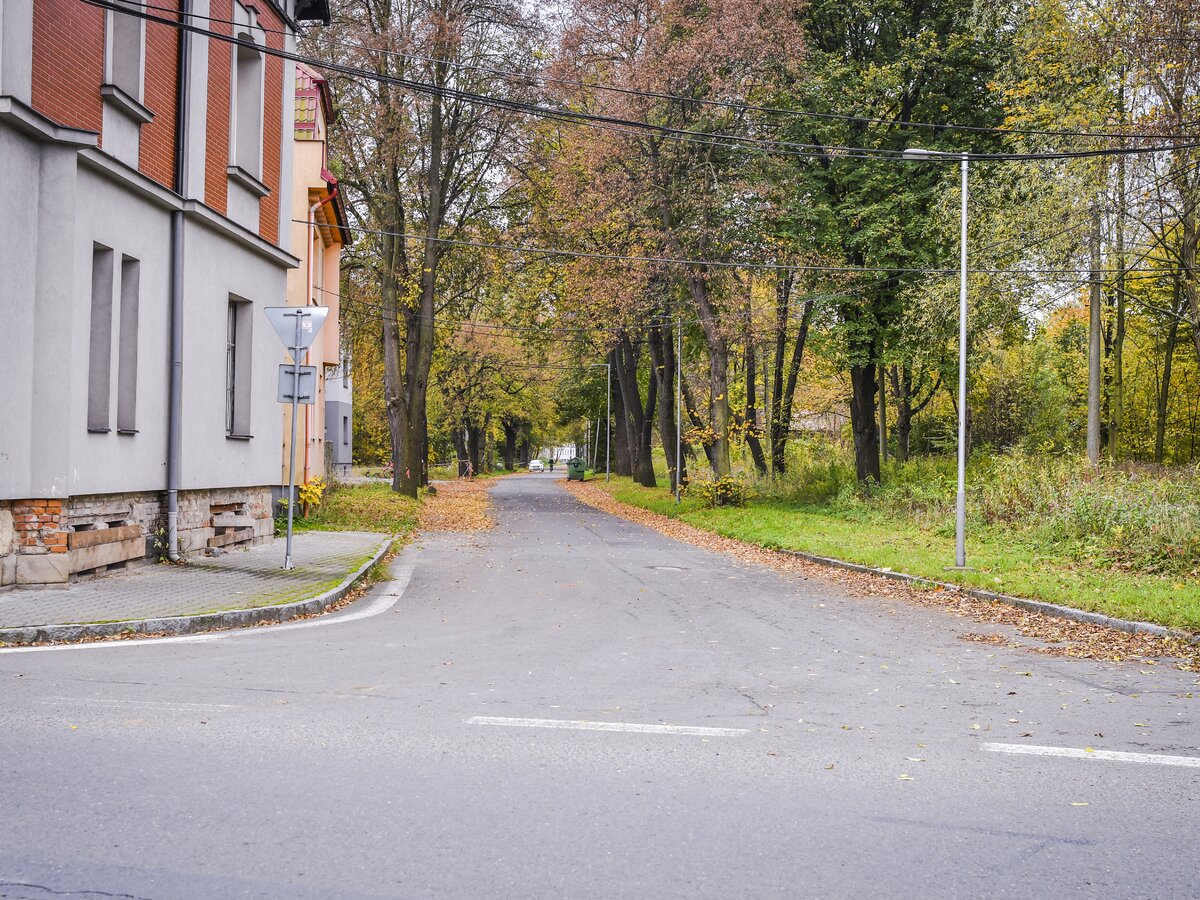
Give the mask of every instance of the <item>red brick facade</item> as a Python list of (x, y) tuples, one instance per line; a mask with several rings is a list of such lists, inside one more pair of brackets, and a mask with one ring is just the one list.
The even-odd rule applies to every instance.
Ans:
[[(139, 169), (149, 177), (169, 188), (173, 186), (174, 176), (175, 136), (177, 104), (179, 31), (169, 25), (147, 22), (146, 30), (145, 71), (143, 104), (155, 114), (154, 120), (141, 128)], [(155, 6), (179, 6), (173, 0), (155, 0)], [(168, 13), (156, 11), (158, 16), (167, 17)]]
[(102, 125), (102, 100), (99, 92), (104, 70), (104, 10), (72, 0), (35, 0), (33, 16), (32, 98), (34, 108), (54, 121), (71, 127), (100, 132)]
[[(101, 133), (103, 124), (103, 104), (100, 89), (104, 79), (105, 11), (74, 0), (34, 0), (32, 99), (34, 109), (60, 124)], [(166, 24), (146, 22), (143, 105), (155, 115), (152, 121), (141, 126), (138, 168), (144, 174), (165, 187), (173, 187), (177, 94), (178, 29)], [(204, 202), (219, 213), (227, 214), (227, 166), (230, 158), (231, 44), (213, 39), (208, 44), (208, 87)], [(266, 241), (279, 242), (284, 62), (278, 56), (265, 57), (262, 180), (270, 192), (260, 203), (259, 233)], [(269, 46), (282, 50), (285, 24), (270, 6), (254, 3)], [(210, 16), (215, 20), (233, 18), (233, 0), (212, 0)], [(215, 32), (231, 35), (232, 26), (213, 20), (210, 25)], [(154, 6), (178, 8), (178, 0), (159, 0)], [(158, 9), (150, 10), (157, 16), (173, 15)]]
[[(227, 212), (227, 177), (226, 168), (229, 162), (230, 128), (229, 110), (231, 98), (232, 45), (218, 40), (210, 40), (208, 51), (208, 108), (206, 142), (205, 189), (204, 193), (205, 203), (213, 209), (223, 214)], [(217, 20), (232, 20), (232, 0), (212, 0), (209, 14), (213, 20), (209, 24), (212, 31), (227, 35), (232, 35), (232, 27)]]

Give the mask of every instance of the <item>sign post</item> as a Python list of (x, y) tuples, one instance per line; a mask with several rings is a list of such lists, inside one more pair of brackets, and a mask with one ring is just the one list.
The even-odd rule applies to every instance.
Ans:
[[(284, 570), (293, 569), (292, 552), (293, 524), (295, 500), (295, 468), (298, 410), (300, 403), (315, 404), (316, 386), (315, 367), (301, 366), (301, 356), (312, 344), (328, 313), (328, 307), (271, 307), (264, 310), (292, 359), (291, 367), (281, 366), (279, 402), (290, 402), (292, 407), (288, 489), (287, 500), (287, 526)], [(311, 385), (310, 392), (301, 399), (301, 384), (302, 374)], [(291, 392), (285, 392), (287, 374), (291, 375)]]

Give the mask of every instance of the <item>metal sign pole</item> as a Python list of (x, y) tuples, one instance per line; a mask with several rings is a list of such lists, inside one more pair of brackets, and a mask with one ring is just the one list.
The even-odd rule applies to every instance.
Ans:
[(287, 527), (284, 569), (289, 570), (295, 567), (292, 561), (293, 523), (295, 500), (295, 467), (300, 377), (301, 330), (304, 313), (299, 308), (295, 314), (295, 344), (290, 349), (293, 361), (293, 379), (289, 479)]

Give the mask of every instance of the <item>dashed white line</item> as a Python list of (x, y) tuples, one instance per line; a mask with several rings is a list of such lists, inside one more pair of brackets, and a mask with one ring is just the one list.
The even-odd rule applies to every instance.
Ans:
[(1113, 761), (1155, 765), (1194, 767), (1200, 768), (1200, 757), (1192, 757), (1158, 754), (1046, 746), (996, 743), (983, 743), (982, 750), (1002, 753)]
[(733, 737), (747, 733), (747, 729), (612, 722), (595, 721), (475, 716), (468, 719), (466, 724), (518, 727), (622, 732), (722, 737)]

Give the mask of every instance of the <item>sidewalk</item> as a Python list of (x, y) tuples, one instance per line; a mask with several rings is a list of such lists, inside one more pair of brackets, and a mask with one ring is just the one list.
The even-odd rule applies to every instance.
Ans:
[[(272, 608), (314, 600), (335, 601), (329, 594), (340, 593), (385, 550), (390, 538), (382, 534), (357, 532), (306, 532), (294, 535), (293, 556), (295, 569), (282, 570), (286, 544), (281, 537), (266, 545), (232, 551), (216, 558), (201, 557), (181, 566), (146, 564), (133, 571), (59, 588), (13, 590), (0, 594), (0, 642), (71, 639), (132, 631), (190, 631), (202, 628), (228, 627), (290, 617)], [(262, 610), (271, 614), (235, 616), (230, 611)], [(65, 625), (93, 625), (86, 629), (59, 629)], [(297, 609), (291, 615), (303, 614), (311, 610)], [(179, 617), (201, 617), (190, 621)]]

